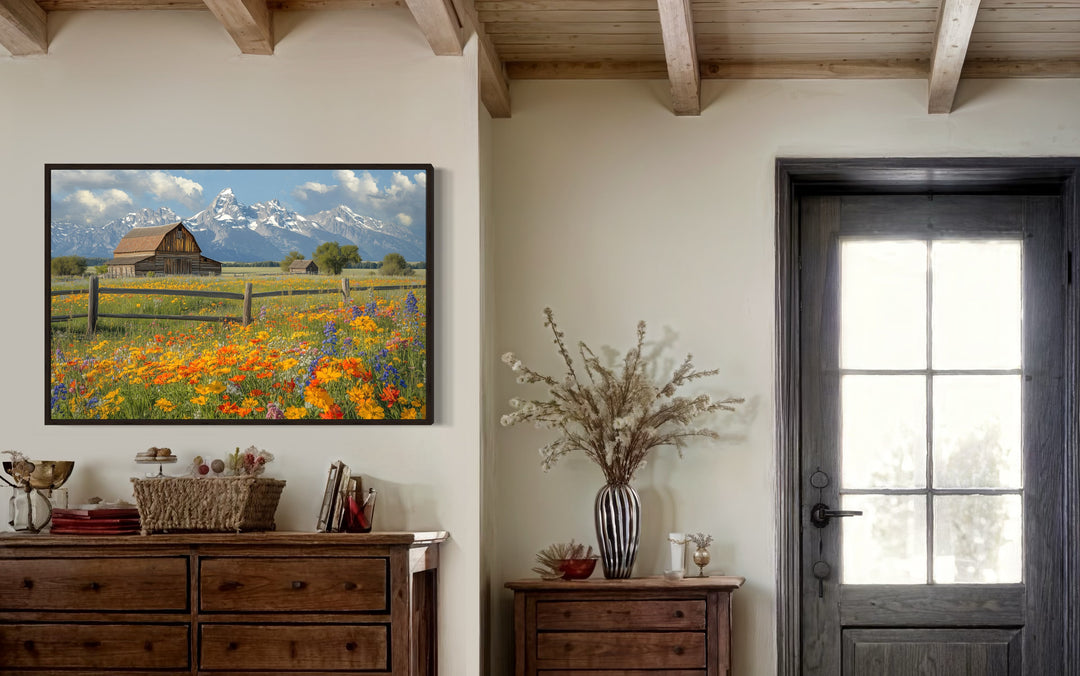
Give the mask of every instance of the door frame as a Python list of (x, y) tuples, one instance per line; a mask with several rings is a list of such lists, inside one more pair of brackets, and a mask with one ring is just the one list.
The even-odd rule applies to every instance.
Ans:
[(800, 545), (804, 511), (801, 490), (804, 475), (800, 466), (799, 313), (800, 309), (799, 240), (799, 199), (804, 195), (960, 192), (965, 193), (1040, 193), (1060, 196), (1063, 222), (1063, 268), (1067, 275), (1065, 295), (1064, 416), (1066, 422), (1062, 512), (1063, 528), (1065, 618), (1060, 638), (1065, 649), (1064, 662), (1069, 676), (1080, 676), (1080, 554), (1080, 423), (1077, 419), (1080, 376), (1080, 276), (1077, 272), (1080, 248), (1080, 158), (989, 158), (776, 159), (776, 272), (775, 283), (776, 305), (776, 512), (777, 676), (799, 676), (801, 670)]

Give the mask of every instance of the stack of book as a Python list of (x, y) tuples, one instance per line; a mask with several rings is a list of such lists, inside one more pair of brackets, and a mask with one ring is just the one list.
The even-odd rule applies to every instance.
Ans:
[(137, 507), (129, 508), (69, 509), (53, 509), (51, 532), (55, 534), (106, 535), (140, 534), (140, 522)]

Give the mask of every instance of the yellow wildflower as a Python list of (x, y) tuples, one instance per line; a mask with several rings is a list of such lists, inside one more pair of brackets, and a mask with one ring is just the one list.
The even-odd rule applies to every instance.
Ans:
[(286, 419), (300, 419), (306, 417), (307, 413), (307, 409), (300, 407), (288, 407), (283, 414)]

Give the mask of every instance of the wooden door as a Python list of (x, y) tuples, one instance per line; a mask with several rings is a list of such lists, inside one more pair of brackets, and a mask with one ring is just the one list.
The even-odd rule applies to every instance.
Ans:
[(801, 607), (802, 673), (806, 676), (1021, 675), (1063, 674), (1063, 541), (1062, 492), (1064, 431), (1063, 346), (1064, 283), (1060, 200), (1049, 196), (808, 196), (800, 200), (800, 362), (802, 502)]

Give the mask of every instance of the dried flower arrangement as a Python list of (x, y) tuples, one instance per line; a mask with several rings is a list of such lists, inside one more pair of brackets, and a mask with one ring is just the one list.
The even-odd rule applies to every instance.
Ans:
[(226, 456), (225, 460), (215, 459), (207, 463), (200, 454), (193, 458), (191, 471), (193, 476), (209, 476), (213, 477), (224, 476), (258, 476), (264, 472), (266, 464), (274, 460), (274, 455), (253, 445), (241, 452), (238, 446), (233, 453)]
[(31, 476), (34, 472), (36, 468), (35, 464), (28, 459), (25, 455), (17, 451), (8, 450), (1, 453), (12, 456), (10, 473), (18, 486), (29, 490)]
[(720, 410), (731, 411), (744, 399), (732, 397), (717, 401), (705, 394), (689, 397), (675, 395), (678, 388), (694, 380), (718, 374), (718, 370), (696, 371), (689, 354), (664, 385), (656, 386), (647, 372), (647, 361), (642, 354), (645, 337), (645, 321), (638, 322), (636, 345), (625, 354), (621, 370), (605, 367), (584, 341), (577, 344), (587, 380), (579, 379), (572, 357), (564, 342), (564, 333), (558, 329), (551, 308), (544, 308), (545, 326), (552, 330), (555, 344), (567, 367), (567, 374), (560, 381), (527, 367), (512, 353), (503, 354), (502, 361), (521, 374), (517, 382), (525, 384), (541, 383), (549, 388), (550, 398), (545, 400), (511, 400), (512, 412), (502, 416), (501, 423), (506, 426), (525, 421), (534, 422), (537, 427), (560, 430), (561, 437), (539, 449), (544, 469), (548, 471), (562, 456), (579, 449), (599, 466), (609, 484), (627, 484), (644, 464), (648, 451), (657, 446), (674, 445), (681, 456), (686, 440), (692, 437), (719, 437), (713, 429), (691, 427), (692, 421), (702, 415)]
[(564, 561), (569, 560), (591, 559), (595, 558), (591, 545), (586, 549), (585, 545), (572, 540), (568, 543), (554, 543), (540, 550), (536, 556), (536, 561), (541, 565), (531, 569), (545, 580), (557, 579), (564, 576), (563, 565)]
[(709, 547), (713, 541), (713, 537), (708, 534), (697, 532), (699, 533), (691, 533), (686, 535), (686, 541), (693, 542), (698, 549), (705, 549)]

